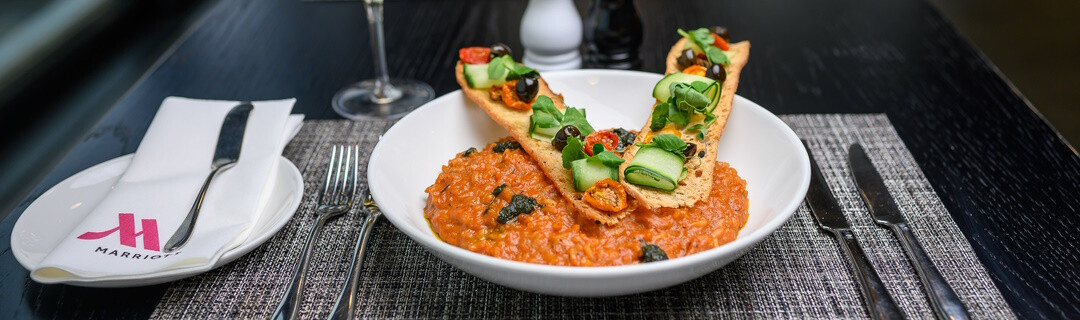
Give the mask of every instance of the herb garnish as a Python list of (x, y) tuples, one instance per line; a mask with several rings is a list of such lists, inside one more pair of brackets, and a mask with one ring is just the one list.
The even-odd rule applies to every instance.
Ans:
[(497, 197), (500, 193), (501, 194), (507, 185), (504, 183), (494, 188), (494, 189), (492, 193), (493, 197)]
[(633, 144), (636, 137), (636, 133), (621, 128), (617, 128), (612, 130), (619, 138), (619, 142), (616, 148), (615, 152), (624, 152), (625, 148)]
[(497, 79), (502, 78), (505, 74), (507, 80), (514, 80), (529, 74), (537, 73), (537, 71), (527, 66), (517, 64), (510, 55), (506, 55), (494, 58), (489, 62), (487, 71), (490, 79)]
[(554, 105), (553, 101), (549, 97), (542, 95), (538, 95), (532, 106), (533, 113), (530, 118), (529, 136), (535, 138), (542, 137), (548, 140), (554, 137), (555, 133), (562, 127), (563, 115)]
[(666, 260), (669, 258), (664, 251), (658, 246), (654, 244), (648, 244), (643, 241), (639, 240), (642, 244), (642, 255), (640, 261), (644, 263)]
[(562, 153), (563, 167), (569, 169), (572, 162), (580, 159), (584, 159), (591, 163), (600, 163), (605, 166), (615, 168), (619, 167), (625, 160), (613, 153), (604, 149), (604, 146), (598, 143), (593, 145), (593, 156), (589, 156), (583, 151), (584, 146), (581, 140), (575, 137), (570, 137), (567, 141), (566, 148), (565, 146)]
[(654, 137), (650, 143), (642, 144), (638, 144), (639, 147), (657, 147), (662, 149), (682, 156), (683, 151), (687, 148), (687, 144), (678, 137), (672, 134), (661, 134)]
[(496, 220), (497, 223), (504, 224), (516, 219), (521, 214), (525, 214), (530, 213), (541, 205), (533, 198), (515, 193), (512, 197), (510, 202), (504, 207), (500, 211)]
[[(652, 113), (652, 120), (649, 128), (654, 131), (660, 130), (670, 122), (680, 128), (686, 127), (687, 132), (698, 131), (697, 136), (698, 140), (704, 140), (705, 130), (718, 118), (709, 107), (713, 101), (703, 93), (710, 91), (710, 85), (700, 81), (695, 81), (689, 84), (680, 82), (672, 83), (670, 88), (672, 95), (667, 101), (656, 105)], [(688, 126), (694, 114), (701, 114), (704, 118), (701, 123)]]
[(539, 95), (536, 100), (532, 105), (533, 114), (530, 117), (529, 135), (531, 137), (543, 140), (551, 140), (559, 129), (568, 125), (576, 127), (583, 136), (591, 134), (594, 130), (586, 119), (584, 109), (580, 109), (569, 107), (564, 111), (560, 112), (555, 106), (552, 100), (548, 96)]
[(495, 153), (501, 153), (507, 150), (520, 149), (521, 147), (517, 141), (513, 140), (508, 140), (506, 141), (500, 142), (495, 145), (492, 150)]
[(583, 150), (584, 146), (582, 141), (576, 137), (569, 137), (565, 146), (562, 152), (563, 167), (567, 169), (571, 169), (571, 162), (580, 159), (588, 157)]
[(502, 191), (508, 186), (504, 183), (498, 186), (494, 189), (492, 193), (493, 197), (487, 204), (484, 211), (483, 210), (482, 215), (486, 215), (490, 208), (490, 205), (497, 199), (498, 195), (502, 193)]
[(567, 107), (563, 115), (562, 125), (559, 127), (570, 125), (577, 127), (582, 136), (587, 136), (595, 131), (586, 120), (586, 113), (584, 109), (580, 109), (569, 107)]
[(721, 50), (713, 45), (715, 40), (712, 36), (710, 31), (706, 28), (701, 28), (688, 32), (681, 29), (676, 30), (680, 35), (687, 38), (700, 48), (712, 64), (721, 64), (725, 66), (729, 65), (730, 62), (726, 54)]
[(475, 147), (471, 147), (467, 149), (462, 153), (462, 157), (467, 157), (477, 151)]
[(594, 163), (598, 162), (608, 167), (617, 168), (622, 164), (625, 160), (620, 157), (614, 153), (605, 150), (603, 145), (598, 143), (593, 145), (593, 151), (594, 155), (586, 159), (587, 162)]

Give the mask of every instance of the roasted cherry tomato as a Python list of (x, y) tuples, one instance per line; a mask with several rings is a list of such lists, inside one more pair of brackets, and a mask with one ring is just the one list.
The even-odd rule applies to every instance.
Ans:
[(531, 110), (531, 102), (524, 102), (518, 99), (516, 92), (516, 84), (517, 80), (511, 80), (513, 81), (508, 81), (502, 85), (502, 92), (501, 96), (503, 103), (507, 105), (510, 108), (520, 110)]
[(464, 63), (469, 64), (482, 64), (490, 62), (490, 48), (486, 47), (467, 47), (459, 50), (459, 57)]
[(689, 74), (691, 74), (699, 76), (705, 76), (706, 74), (706, 68), (702, 66), (698, 65), (692, 65), (682, 70), (682, 73)]
[(583, 196), (583, 200), (590, 205), (598, 210), (610, 212), (619, 212), (627, 208), (628, 204), (626, 193), (624, 187), (614, 180), (609, 178), (598, 181), (586, 191)]
[(714, 46), (715, 46), (720, 49), (725, 51), (730, 49), (728, 42), (722, 37), (715, 33), (711, 34), (714, 39)]
[(601, 131), (595, 131), (586, 137), (584, 145), (584, 150), (589, 156), (593, 156), (593, 145), (599, 143), (603, 146), (605, 150), (612, 151), (616, 150), (619, 143), (619, 136), (610, 130), (603, 130)]

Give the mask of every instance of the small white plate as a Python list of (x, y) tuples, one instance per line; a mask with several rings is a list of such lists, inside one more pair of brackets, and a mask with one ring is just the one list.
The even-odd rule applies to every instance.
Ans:
[[(13, 229), (11, 240), (12, 252), (18, 262), (28, 270), (33, 270), (96, 206), (113, 187), (131, 162), (132, 153), (90, 167), (62, 181), (38, 197), (20, 216)], [(151, 285), (172, 281), (198, 274), (231, 262), (256, 248), (270, 238), (288, 222), (298, 207), (303, 193), (303, 180), (298, 168), (283, 156), (279, 161), (278, 169), (270, 180), (274, 184), (268, 202), (259, 206), (261, 220), (257, 221), (248, 240), (239, 246), (223, 254), (215, 265), (208, 267), (180, 269), (157, 273), (132, 276), (65, 280), (59, 283), (88, 287), (127, 287)]]
[[(458, 153), (470, 147), (480, 147), (509, 134), (458, 90), (438, 98), (407, 115), (386, 132), (372, 152), (368, 168), (368, 181), (374, 199), (393, 225), (444, 261), (478, 277), (516, 289), (547, 294), (569, 296), (607, 296), (637, 293), (672, 286), (707, 274), (738, 258), (786, 222), (803, 200), (810, 181), (809, 158), (800, 140), (789, 127), (769, 111), (743, 97), (735, 96), (732, 111), (719, 144), (718, 159), (729, 163), (748, 184), (750, 208), (748, 221), (734, 241), (706, 251), (683, 257), (653, 263), (606, 267), (576, 267), (541, 265), (501, 259), (472, 252), (443, 242), (433, 234), (423, 212), (427, 197), (424, 189), (433, 183), (444, 165)], [(568, 105), (586, 108), (589, 122), (596, 128), (640, 128), (648, 118), (655, 100), (651, 96), (652, 89), (663, 75), (642, 72), (607, 70), (575, 70), (543, 74), (554, 91), (562, 93)]]

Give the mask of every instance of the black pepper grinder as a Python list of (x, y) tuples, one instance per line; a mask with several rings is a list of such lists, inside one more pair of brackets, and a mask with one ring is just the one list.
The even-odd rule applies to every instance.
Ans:
[(639, 47), (642, 42), (642, 21), (636, 10), (633, 0), (594, 0), (584, 24), (584, 40), (586, 51), (585, 65), (590, 68), (631, 69), (639, 69), (641, 62), (638, 55)]

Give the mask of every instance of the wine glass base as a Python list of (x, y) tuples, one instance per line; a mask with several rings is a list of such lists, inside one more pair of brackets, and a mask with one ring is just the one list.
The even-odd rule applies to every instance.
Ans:
[(332, 100), (332, 106), (335, 112), (343, 117), (354, 120), (375, 120), (396, 119), (401, 117), (434, 98), (434, 91), (428, 84), (419, 81), (410, 79), (390, 79), (391, 88), (384, 97), (380, 98), (375, 95), (375, 80), (369, 80), (363, 81), (342, 89), (336, 93)]

